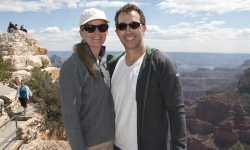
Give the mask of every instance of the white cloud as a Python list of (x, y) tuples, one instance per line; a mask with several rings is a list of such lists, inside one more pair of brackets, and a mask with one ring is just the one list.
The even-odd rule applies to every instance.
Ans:
[(191, 23), (181, 22), (183, 23), (180, 23), (176, 25), (170, 26), (170, 28), (176, 28), (179, 27), (177, 28), (186, 27), (192, 27), (194, 25)]
[(248, 49), (250, 45), (249, 40), (250, 42), (250, 27), (242, 30), (230, 28), (223, 28), (219, 27), (226, 22), (224, 21), (213, 21), (208, 24), (195, 24), (197, 23), (192, 24), (183, 22), (183, 23), (175, 25), (170, 28), (163, 30), (157, 26), (148, 27), (144, 38), (147, 45), (158, 48), (164, 51), (189, 52), (203, 52), (226, 53), (249, 53)]
[(32, 1), (27, 1), (17, 0), (19, 1), (13, 0), (1, 0), (0, 7), (0, 11), (11, 11), (16, 12), (33, 11), (47, 11), (49, 12), (51, 10), (60, 9), (62, 7), (62, 3), (60, 2), (54, 2), (50, 0)]
[(208, 19), (208, 17), (204, 17), (200, 19), (203, 20), (204, 20), (204, 21)]
[[(96, 1), (86, 2), (85, 5), (87, 7), (98, 7), (96, 6), (105, 7), (103, 8), (108, 7), (120, 7), (128, 3), (128, 2), (118, 1), (109, 2), (109, 1), (104, 0), (102, 1)], [(145, 4), (132, 1), (130, 2), (129, 3), (134, 4), (138, 6), (142, 5), (146, 5)]]
[(72, 8), (77, 8), (79, 4), (80, 0), (66, 0), (65, 2), (67, 3), (67, 7)]
[[(229, 53), (249, 53), (250, 42), (250, 27), (242, 30), (230, 28), (218, 28), (218, 23), (214, 23), (206, 24), (194, 24), (187, 26), (182, 26), (180, 29), (177, 24), (174, 28), (169, 28), (165, 30), (161, 29), (159, 26), (153, 25), (148, 25), (144, 39), (145, 44), (151, 47), (157, 48), (163, 51), (186, 52), (194, 52)], [(79, 34), (79, 28), (71, 28), (69, 31), (61, 31), (58, 33), (43, 34), (39, 35), (35, 35), (35, 38), (38, 39), (41, 45), (51, 51), (58, 50), (71, 50), (74, 44), (80, 42), (81, 38)], [(124, 48), (117, 36), (114, 28), (109, 28), (107, 37), (106, 41), (103, 45), (107, 46), (107, 51), (123, 51)], [(214, 26), (210, 24), (217, 24)]]
[(250, 38), (250, 28), (246, 29), (248, 28), (241, 30), (238, 31), (236, 35), (239, 37), (245, 38), (243, 37), (247, 38)]
[[(112, 1), (110, 2), (106, 0), (93, 1), (87, 2), (84, 0), (39, 0), (41, 1), (35, 0), (31, 1), (21, 0), (1, 0), (0, 7), (0, 11), (6, 12), (9, 11), (17, 12), (32, 11), (41, 11), (48, 12), (48, 13), (53, 10), (61, 9), (66, 8), (70, 8), (87, 7), (98, 7), (96, 6), (103, 7), (120, 7), (129, 2), (119, 1)], [(138, 6), (143, 5), (147, 5), (145, 4), (132, 1), (129, 3), (132, 3)]]
[[(200, 12), (215, 12), (219, 14), (236, 11), (250, 11), (250, 1), (248, 0), (236, 0), (232, 1), (228, 0), (183, 0), (173, 0), (175, 1), (169, 0), (165, 0), (165, 1), (155, 5), (159, 7), (159, 9), (163, 9), (167, 11), (165, 12), (171, 14), (177, 13), (175, 14), (182, 14), (182, 15), (195, 17), (198, 15), (195, 13)], [(208, 13), (208, 16), (212, 14)]]
[[(57, 27), (47, 27), (47, 28), (40, 31), (41, 34), (38, 34), (34, 35), (34, 38), (38, 39), (39, 42), (41, 46), (46, 48), (50, 51), (61, 50), (71, 50), (73, 45), (76, 43), (80, 42), (81, 38), (79, 34), (79, 28), (73, 28), (68, 31), (59, 31), (61, 30)], [(50, 33), (48, 34), (43, 34), (45, 33)]]
[(36, 31), (32, 30), (28, 30), (28, 32), (27, 30), (28, 34), (32, 34)]
[(197, 24), (204, 24), (206, 22), (204, 21), (198, 21), (193, 23)]
[(160, 26), (153, 25), (149, 25), (145, 27), (147, 27), (147, 32), (156, 32), (154, 31), (159, 32), (161, 31), (159, 27)]
[(212, 21), (210, 24), (214, 26), (216, 26), (220, 25), (225, 24), (225, 21)]
[(42, 30), (41, 29), (41, 33), (60, 33), (60, 29), (57, 27), (48, 27)]

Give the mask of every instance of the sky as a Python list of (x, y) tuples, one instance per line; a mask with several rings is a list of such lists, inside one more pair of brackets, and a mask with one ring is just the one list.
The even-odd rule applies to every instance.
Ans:
[(143, 11), (146, 18), (146, 33), (144, 37), (144, 41), (146, 45), (156, 48), (166, 52), (189, 52), (222, 53), (250, 53), (250, 0), (142, 0), (130, 1), (108, 0), (19, 0), (0, 0), (0, 33), (7, 33), (7, 28), (10, 22), (17, 24), (19, 28), (23, 24), (25, 29), (27, 29), (29, 34), (38, 40), (41, 46), (46, 48), (50, 51), (71, 51), (74, 44), (80, 42), (81, 38), (79, 34), (79, 21), (81, 13), (85, 9), (93, 7), (104, 11), (110, 23), (107, 38), (104, 44), (107, 51), (124, 51), (124, 48), (117, 36), (115, 32), (115, 25), (114, 18), (116, 11), (127, 3), (131, 3), (135, 4)]

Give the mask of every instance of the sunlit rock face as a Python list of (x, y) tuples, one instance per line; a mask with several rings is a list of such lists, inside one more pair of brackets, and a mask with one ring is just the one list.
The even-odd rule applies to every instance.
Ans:
[[(47, 53), (47, 49), (40, 46), (37, 40), (32, 37), (28, 34), (22, 31), (17, 31), (15, 30), (11, 33), (0, 33), (0, 53), (3, 57), (4, 60), (9, 60), (12, 64), (12, 79), (9, 80), (9, 86), (16, 89), (22, 79), (29, 79), (31, 73), (31, 69), (35, 67), (40, 67), (44, 71), (50, 72), (53, 82), (59, 77), (60, 68), (52, 67), (50, 59), (46, 54)], [(45, 124), (42, 124), (43, 116), (40, 111), (38, 106), (36, 108), (38, 111), (33, 116), (23, 117), (18, 116), (19, 118), (24, 119), (29, 119), (25, 122), (21, 123), (18, 127), (18, 135), (20, 140), (24, 140), (24, 143), (19, 149), (57, 149), (64, 149), (71, 150), (68, 140), (67, 142), (66, 132), (65, 130), (55, 137), (48, 136), (49, 131), (43, 131)], [(18, 110), (21, 106), (20, 102), (14, 98), (15, 94), (10, 97), (5, 97), (4, 95), (0, 95), (0, 100), (2, 100), (4, 104), (9, 104), (3, 109), (3, 114), (0, 118), (0, 125), (8, 121), (10, 118), (8, 114), (12, 114)], [(43, 102), (39, 97), (34, 96), (34, 103)], [(30, 111), (29, 108), (30, 106), (28, 104), (28, 111)], [(55, 140), (48, 139), (50, 138)], [(13, 92), (16, 93), (16, 91)]]
[(249, 148), (250, 142), (250, 100), (249, 79), (249, 75), (250, 69), (246, 69), (242, 74), (239, 81), (241, 83), (236, 83), (229, 86), (223, 86), (216, 88), (210, 89), (206, 94), (206, 95), (189, 100), (186, 100), (186, 106), (185, 110), (186, 112), (186, 116), (188, 139), (188, 150), (201, 149), (207, 150), (230, 149), (234, 149), (236, 146), (238, 150), (245, 150)]
[(0, 39), (0, 53), (3, 55), (8, 55), (23, 56), (40, 55), (44, 55), (47, 53), (47, 49), (40, 46), (40, 45), (37, 39), (36, 39), (22, 31), (18, 30), (15, 30), (11, 33), (5, 33), (1, 34)]
[(53, 80), (56, 80), (59, 76), (59, 71), (60, 69), (53, 67), (51, 67), (51, 63), (50, 58), (46, 55), (45, 54), (47, 53), (47, 49), (43, 47), (40, 46), (39, 41), (31, 36), (25, 32), (19, 30), (15, 30), (11, 33), (0, 33), (0, 54), (2, 55), (4, 60), (10, 60), (12, 64), (12, 68), (13, 72), (12, 77), (13, 79), (17, 77), (21, 80), (21, 79), (26, 78), (30, 75), (30, 70), (34, 67), (40, 67), (50, 71), (52, 74)]

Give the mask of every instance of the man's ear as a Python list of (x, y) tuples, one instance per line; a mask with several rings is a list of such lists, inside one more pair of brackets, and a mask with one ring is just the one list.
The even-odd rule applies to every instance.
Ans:
[(146, 31), (146, 27), (145, 24), (142, 28), (142, 35), (144, 36)]
[(143, 30), (145, 33), (146, 29), (146, 25), (143, 26)]

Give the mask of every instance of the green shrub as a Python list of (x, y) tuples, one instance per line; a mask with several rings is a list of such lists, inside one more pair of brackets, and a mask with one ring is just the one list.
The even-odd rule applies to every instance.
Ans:
[(48, 67), (49, 63), (49, 61), (45, 59), (41, 58), (42, 64), (43, 65), (39, 68), (43, 69), (47, 67)]
[(43, 121), (44, 126), (43, 131), (49, 130), (50, 131), (48, 136), (51, 137), (62, 137), (63, 132), (64, 134), (64, 129), (62, 120), (61, 107), (59, 95), (59, 84), (57, 79), (55, 82), (52, 82), (51, 74), (45, 71), (40, 71), (42, 70), (38, 67), (34, 67), (31, 71), (31, 75), (29, 80), (27, 81), (27, 85), (32, 89), (33, 95), (42, 99), (43, 101), (39, 104), (41, 104), (41, 112), (43, 115), (44, 120)]
[(1, 53), (0, 56), (0, 82), (2, 82), (4, 84), (8, 82), (8, 80), (12, 78), (12, 71), (11, 67), (12, 65), (11, 60), (3, 60)]

